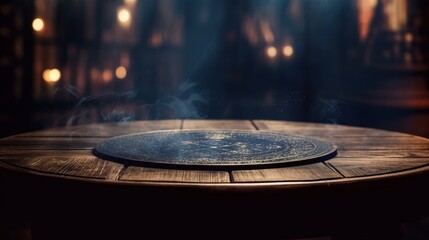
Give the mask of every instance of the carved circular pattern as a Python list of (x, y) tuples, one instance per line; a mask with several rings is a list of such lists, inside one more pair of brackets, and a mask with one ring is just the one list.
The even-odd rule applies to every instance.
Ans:
[(94, 153), (100, 157), (118, 161), (124, 161), (128, 164), (154, 164), (169, 167), (234, 167), (241, 168), (263, 166), (270, 164), (278, 164), (297, 163), (309, 161), (323, 160), (336, 154), (336, 147), (330, 143), (306, 137), (276, 133), (255, 131), (213, 130), (196, 130), (182, 131), (161, 131), (149, 132), (127, 135), (111, 138), (96, 147)]

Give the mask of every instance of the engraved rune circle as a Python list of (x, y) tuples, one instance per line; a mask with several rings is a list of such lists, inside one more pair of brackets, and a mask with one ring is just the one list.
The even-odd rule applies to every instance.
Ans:
[(166, 166), (197, 166), (220, 167), (243, 167), (304, 161), (319, 159), (336, 153), (336, 148), (331, 143), (306, 137), (268, 132), (252, 131), (220, 130), (198, 130), (180, 131), (158, 131), (119, 136), (109, 139), (96, 147), (94, 153), (103, 158), (124, 161), (130, 164), (137, 163), (158, 164)]

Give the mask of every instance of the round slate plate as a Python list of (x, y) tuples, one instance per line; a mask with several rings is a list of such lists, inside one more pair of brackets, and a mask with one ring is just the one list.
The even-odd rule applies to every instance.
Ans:
[(122, 162), (126, 164), (140, 164), (155, 165), (172, 168), (243, 168), (266, 167), (266, 165), (289, 164), (298, 164), (310, 161), (322, 161), (334, 156), (337, 148), (331, 143), (306, 137), (276, 133), (256, 131), (212, 130), (174, 130), (172, 131), (160, 131), (148, 132), (126, 135), (111, 138), (97, 146), (94, 150), (94, 154), (103, 158)]

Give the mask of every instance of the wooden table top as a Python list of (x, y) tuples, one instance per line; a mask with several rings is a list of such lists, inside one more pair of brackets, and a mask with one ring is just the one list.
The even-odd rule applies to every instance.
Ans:
[[(6, 199), (14, 217), (18, 211), (25, 217), (28, 213), (33, 239), (88, 239), (136, 239), (153, 234), (162, 238), (183, 237), (189, 239), (201, 239), (201, 235), (195, 229), (219, 237), (254, 238), (258, 236), (266, 238), (300, 238), (310, 236), (342, 235), (349, 236), (350, 232), (366, 235), (372, 233), (375, 239), (394, 239), (386, 236), (378, 237), (378, 233), (395, 233), (400, 223), (429, 213), (425, 191), (429, 182), (429, 141), (424, 138), (401, 133), (366, 128), (309, 123), (258, 120), (162, 120), (118, 123), (95, 124), (45, 130), (16, 135), (0, 140), (0, 187)], [(186, 170), (141, 166), (125, 166), (119, 163), (98, 158), (91, 152), (95, 146), (110, 137), (148, 131), (173, 129), (226, 129), (264, 131), (306, 136), (328, 141), (337, 146), (337, 155), (327, 161), (294, 166), (266, 167), (259, 169)], [(168, 230), (159, 232), (159, 225)]]
[[(292, 188), (313, 185), (333, 186), (364, 181), (373, 181), (397, 178), (417, 174), (429, 174), (429, 140), (421, 137), (395, 132), (366, 128), (336, 125), (296, 122), (257, 120), (158, 120), (84, 125), (31, 132), (0, 139), (0, 166), (7, 169), (38, 175), (75, 180), (85, 182), (94, 182), (112, 184), (156, 185), (207, 187), (223, 190), (230, 188), (258, 188), (281, 187)], [(125, 166), (119, 163), (101, 159), (92, 154), (92, 150), (97, 144), (111, 137), (126, 134), (158, 130), (171, 130), (174, 129), (230, 129), (268, 131), (313, 137), (328, 141), (336, 145), (338, 149), (337, 156), (327, 161), (295, 166), (242, 170), (190, 170), (135, 166)]]

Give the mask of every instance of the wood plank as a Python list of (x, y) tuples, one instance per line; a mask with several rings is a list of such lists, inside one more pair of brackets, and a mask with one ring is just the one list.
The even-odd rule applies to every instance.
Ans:
[(404, 150), (400, 149), (378, 150), (373, 150), (369, 151), (365, 150), (353, 150), (343, 149), (345, 150), (338, 151), (337, 154), (337, 158), (365, 158), (372, 157), (395, 158), (429, 158), (429, 150)]
[(406, 170), (429, 165), (429, 140), (405, 134), (379, 130), (344, 126), (310, 123), (297, 123), (257, 120), (253, 122), (260, 131), (269, 131), (311, 136), (329, 141), (338, 146), (338, 156), (324, 163), (319, 163), (297, 166), (263, 169), (242, 170), (232, 171), (231, 175), (225, 171), (161, 169), (132, 166), (124, 169), (122, 164), (103, 160), (94, 156), (91, 151), (95, 146), (108, 137), (122, 134), (163, 129), (180, 129), (181, 124), (186, 129), (228, 129), (251, 130), (256, 129), (250, 120), (198, 120), (172, 121), (143, 121), (121, 125), (117, 123), (88, 125), (30, 133), (11, 137), (0, 140), (0, 160), (8, 164), (12, 164), (27, 169), (60, 175), (105, 179), (119, 179), (125, 181), (197, 182), (206, 183), (224, 183), (230, 181), (230, 177), (236, 182), (312, 181), (334, 179), (344, 177), (370, 176)]
[(85, 151), (67, 150), (55, 151), (57, 150), (41, 150), (35, 151), (29, 150), (24, 152), (19, 150), (12, 150), (5, 152), (3, 150), (0, 154), (0, 161), (2, 161), (17, 166), (35, 171), (54, 174), (79, 177), (103, 179), (116, 180), (118, 177), (124, 166), (121, 164), (97, 158), (92, 154), (90, 150)]
[(209, 183), (225, 183), (229, 182), (229, 176), (228, 172), (224, 171), (195, 170), (162, 169), (145, 167), (129, 166), (123, 173), (120, 178), (120, 180), (127, 181), (141, 181), (182, 182)]
[(246, 120), (184, 120), (183, 125), (183, 129), (223, 129), (244, 130), (256, 130), (251, 122), (252, 121)]
[(342, 178), (342, 176), (328, 167), (322, 163), (314, 163), (305, 165), (276, 168), (264, 169), (242, 170), (232, 171), (233, 182), (263, 182), (286, 181), (298, 181), (321, 180)]
[(92, 150), (89, 149), (85, 150), (73, 150), (75, 149), (67, 150), (49, 150), (43, 149), (33, 150), (29, 150), (23, 151), (19, 149), (0, 149), (0, 159), (13, 159), (26, 157), (47, 156), (62, 156), (60, 155), (74, 156), (78, 157), (79, 156), (95, 156), (92, 154)]
[(376, 175), (397, 172), (401, 171), (408, 170), (429, 165), (429, 158), (388, 158), (381, 156), (382, 157), (349, 158), (345, 158), (337, 157), (328, 161), (336, 169), (346, 177), (358, 177)]
[(388, 136), (382, 137), (371, 137), (364, 136), (366, 137), (322, 137), (322, 138), (332, 142), (334, 143), (343, 144), (341, 143), (348, 144), (358, 144), (377, 145), (400, 144), (405, 146), (418, 144), (423, 145), (429, 145), (429, 142), (423, 140), (423, 139), (411, 136), (403, 137), (392, 137)]
[(365, 136), (359, 137), (328, 137), (324, 136), (319, 138), (330, 142), (336, 145), (338, 149), (345, 150), (357, 150), (361, 149), (372, 150), (403, 150), (404, 152), (408, 152), (418, 150), (426, 151), (429, 150), (429, 142), (421, 138), (413, 136), (406, 136), (394, 137), (390, 136), (378, 137)]
[[(418, 137), (410, 136), (393, 137), (389, 136), (379, 137), (369, 137), (365, 136), (345, 137), (321, 136), (307, 136), (309, 137), (329, 142), (337, 146), (342, 149), (358, 149), (362, 148), (365, 149), (364, 146), (367, 146), (367, 149), (378, 149), (376, 148), (385, 149), (390, 149), (394, 150), (403, 149), (425, 149), (429, 146), (429, 142), (422, 139)], [(273, 132), (272, 130), (267, 132)]]
[(255, 120), (254, 123), (261, 131), (270, 131), (281, 132), (289, 134), (294, 134), (318, 138), (318, 139), (325, 140), (337, 145), (339, 151), (350, 150), (404, 150), (411, 151), (422, 150), (424, 151), (429, 150), (429, 145), (427, 139), (422, 138), (406, 134), (380, 130), (365, 128), (313, 123), (291, 122), (268, 121), (262, 120)]
[(110, 137), (134, 133), (150, 131), (163, 130), (179, 129), (181, 125), (182, 120), (158, 120), (156, 121), (146, 121), (124, 122), (119, 122), (98, 124), (94, 124), (74, 126), (51, 129), (44, 130), (21, 134), (16, 136), (28, 137), (30, 136), (33, 137)]
[(0, 140), (0, 149), (20, 149), (24, 150), (31, 149), (92, 149), (98, 144), (105, 140), (104, 138), (89, 138), (81, 137), (83, 138), (69, 137), (54, 137), (56, 138), (48, 137), (13, 137), (9, 138)]
[(399, 143), (386, 143), (385, 145), (379, 144), (380, 145), (375, 145), (359, 143), (354, 144), (348, 143), (342, 143), (344, 144), (339, 144), (337, 145), (338, 151), (351, 150), (365, 150), (369, 151), (378, 150), (393, 150), (414, 151), (428, 151), (429, 149), (429, 145), (425, 144), (420, 144), (406, 145)]
[(339, 137), (351, 137), (358, 136), (356, 137), (367, 136), (389, 136), (393, 137), (398, 136), (411, 136), (411, 135), (402, 133), (383, 130), (350, 126), (339, 125), (329, 124), (313, 123), (297, 122), (273, 121), (269, 120), (253, 120), (254, 124), (261, 130), (274, 130), (280, 132), (284, 132), (290, 134), (297, 134), (299, 135), (320, 137), (324, 136)]

